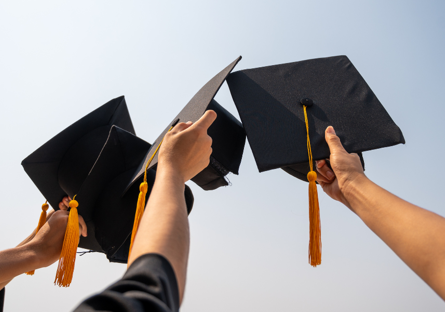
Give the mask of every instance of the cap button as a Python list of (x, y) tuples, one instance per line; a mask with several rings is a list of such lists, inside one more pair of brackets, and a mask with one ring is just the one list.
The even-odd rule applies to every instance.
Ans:
[(313, 105), (314, 104), (312, 99), (306, 98), (304, 98), (300, 100), (300, 102), (301, 104), (306, 106), (309, 107)]

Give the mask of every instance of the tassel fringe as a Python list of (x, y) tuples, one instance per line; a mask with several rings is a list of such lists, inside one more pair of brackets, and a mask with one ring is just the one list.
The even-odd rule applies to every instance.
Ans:
[(131, 241), (128, 258), (130, 257), (131, 252), (133, 244), (139, 225), (145, 209), (146, 195), (148, 190), (148, 186), (147, 182), (142, 182), (140, 185), (140, 191), (137, 203), (137, 206), (135, 215), (133, 228), (131, 237)]
[(79, 203), (74, 199), (70, 201), (69, 205), (71, 209), (69, 213), (68, 221), (65, 233), (61, 254), (60, 254), (58, 266), (54, 283), (61, 287), (69, 287), (71, 283), (73, 275), (75, 264), (76, 257), (76, 253), (79, 242), (79, 233), (78, 212), (77, 208)]
[(321, 230), (320, 217), (319, 204), (318, 199), (317, 186), (315, 182), (317, 178), (316, 172), (310, 171), (307, 176), (309, 183), (309, 209), (310, 231), (309, 249), (308, 256), (309, 262), (311, 266), (315, 267), (321, 264), (322, 245), (321, 240)]

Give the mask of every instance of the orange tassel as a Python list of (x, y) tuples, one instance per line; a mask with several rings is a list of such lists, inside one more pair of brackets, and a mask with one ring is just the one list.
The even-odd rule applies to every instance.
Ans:
[[(147, 176), (147, 170), (150, 164), (157, 153), (162, 143), (164, 138), (163, 138), (150, 158), (147, 163), (145, 169), (144, 177), (144, 181), (140, 185), (140, 192), (138, 198), (135, 216), (134, 223), (132, 231), (131, 241), (129, 251), (128, 258), (129, 260), (130, 256), (136, 234), (145, 209), (146, 195), (148, 191)], [(166, 132), (168, 133), (173, 127), (173, 126)]]
[[(45, 212), (48, 210), (49, 206), (46, 201), (42, 206), (42, 212), (41, 212), (37, 228), (36, 229), (36, 234), (46, 222), (47, 213)], [(28, 275), (34, 275), (35, 271), (36, 270), (33, 270), (25, 273)]]
[(307, 116), (306, 105), (303, 105), (307, 134), (307, 145), (310, 171), (307, 176), (309, 183), (309, 210), (310, 232), (310, 236), (308, 252), (308, 259), (310, 264), (314, 267), (321, 264), (322, 247), (321, 236), (321, 229), (320, 214), (318, 196), (317, 187), (316, 183), (317, 175), (313, 168), (313, 161), (310, 142), (308, 120)]
[(69, 213), (68, 221), (65, 233), (61, 254), (60, 254), (58, 266), (54, 283), (59, 286), (64, 287), (69, 287), (72, 280), (76, 257), (77, 248), (79, 243), (79, 231), (78, 212), (77, 208), (79, 203), (74, 199), (75, 197), (70, 201), (69, 206), (71, 209)]
[(134, 240), (135, 237), (142, 217), (145, 209), (146, 196), (148, 189), (148, 185), (145, 181), (140, 184), (140, 191), (138, 199), (137, 205), (134, 222), (131, 239), (129, 254), (128, 258), (129, 257), (131, 252)]

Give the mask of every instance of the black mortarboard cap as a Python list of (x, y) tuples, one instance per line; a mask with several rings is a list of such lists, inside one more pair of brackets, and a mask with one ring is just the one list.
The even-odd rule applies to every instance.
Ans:
[[(131, 234), (137, 199), (137, 195), (139, 191), (138, 184), (126, 190), (126, 187), (151, 146), (150, 144), (135, 136), (133, 127), (124, 97), (119, 97), (105, 104), (81, 119), (57, 135), (21, 162), (25, 170), (54, 209), (58, 210), (58, 204), (67, 194), (72, 198), (77, 195), (76, 199), (79, 203), (78, 210), (87, 224), (89, 236), (80, 238), (79, 247), (106, 253), (109, 260), (113, 262), (126, 262), (129, 248), (129, 238)], [(193, 195), (187, 186), (185, 192), (188, 212), (193, 207)], [(147, 180), (149, 188), (148, 195), (155, 180), (155, 170), (147, 173)]]
[(272, 169), (281, 168), (290, 174), (309, 183), (309, 214), (310, 226), (308, 256), (311, 266), (321, 265), (321, 228), (315, 168), (314, 160), (327, 158), (331, 155), (325, 139), (325, 131), (328, 126), (333, 126), (347, 152), (359, 154), (364, 151), (390, 146), (404, 142), (403, 135), (357, 70), (346, 56), (337, 56), (239, 71), (232, 74), (227, 79), (230, 90), (242, 121), (260, 173)]
[(405, 142), (402, 132), (393, 121), (373, 92), (349, 59), (345, 56), (337, 56), (238, 71), (233, 73), (226, 79), (243, 124), (258, 167), (260, 172), (280, 168), (298, 178), (306, 181), (309, 168), (305, 120), (302, 104), (306, 102), (311, 146), (314, 160), (329, 158), (330, 153), (325, 138), (325, 131), (328, 126), (333, 126), (347, 152), (356, 153), (394, 145)]
[[(143, 175), (147, 164), (160, 142), (171, 127), (179, 122), (186, 122), (190, 121), (195, 122), (204, 114), (206, 110), (214, 110), (217, 114), (217, 118), (207, 131), (212, 140), (212, 153), (209, 166), (191, 180), (205, 190), (212, 190), (228, 184), (224, 177), (230, 172), (238, 174), (240, 164), (244, 148), (246, 134), (240, 122), (213, 99), (226, 78), (237, 64), (241, 58), (241, 56), (234, 61), (204, 85), (165, 129), (159, 136), (153, 144), (153, 148), (148, 152), (129, 185), (133, 185), (134, 182)], [(156, 166), (158, 158), (156, 153), (147, 170)]]

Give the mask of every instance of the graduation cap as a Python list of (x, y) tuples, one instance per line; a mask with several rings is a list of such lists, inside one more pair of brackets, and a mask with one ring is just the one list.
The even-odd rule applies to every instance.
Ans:
[[(219, 187), (229, 185), (224, 177), (230, 172), (238, 174), (240, 164), (244, 148), (246, 135), (242, 125), (238, 120), (213, 99), (226, 78), (241, 59), (240, 56), (205, 84), (193, 97), (177, 116), (173, 119), (159, 136), (153, 144), (153, 146), (158, 146), (168, 131), (175, 125), (180, 122), (186, 122), (190, 121), (195, 122), (208, 110), (213, 110), (217, 113), (217, 117), (213, 124), (208, 128), (208, 133), (212, 140), (212, 151), (209, 166), (192, 179), (200, 187), (205, 190), (213, 190)], [(142, 162), (129, 185), (132, 185), (146, 171), (156, 166), (158, 160), (157, 149), (151, 148), (147, 154), (144, 162)]]
[[(54, 209), (58, 210), (58, 203), (67, 195), (74, 199), (70, 202), (70, 214), (55, 281), (59, 286), (68, 286), (71, 282), (77, 246), (106, 254), (108, 259), (113, 262), (127, 262), (133, 221), (135, 215), (138, 187), (126, 188), (151, 145), (136, 137), (124, 97), (119, 97), (105, 104), (81, 119), (57, 135), (21, 162), (27, 173)], [(83, 216), (88, 228), (88, 236), (79, 238), (77, 210)], [(188, 212), (193, 207), (193, 195), (187, 186), (185, 196)], [(155, 171), (151, 170), (146, 177), (149, 195), (155, 179)], [(45, 219), (45, 212), (48, 206), (44, 205), (38, 228)]]
[(232, 95), (245, 129), (259, 172), (280, 168), (299, 179), (310, 182), (309, 195), (311, 228), (310, 233), (309, 258), (311, 264), (315, 266), (321, 263), (321, 242), (316, 179), (316, 174), (313, 170), (314, 160), (327, 159), (330, 155), (329, 148), (325, 140), (325, 129), (330, 125), (334, 127), (345, 149), (350, 153), (359, 153), (370, 150), (405, 143), (401, 130), (396, 125), (358, 71), (346, 56), (334, 56), (291, 63), (238, 71), (231, 74), (227, 80)]

